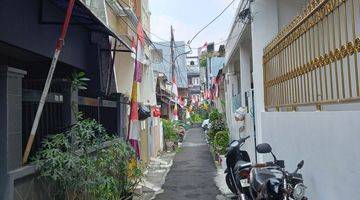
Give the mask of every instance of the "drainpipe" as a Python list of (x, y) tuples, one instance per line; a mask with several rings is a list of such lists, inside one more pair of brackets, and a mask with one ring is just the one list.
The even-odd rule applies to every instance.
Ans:
[(251, 98), (251, 102), (252, 101), (251, 103), (252, 111), (249, 109), (249, 113), (252, 119), (253, 125), (253, 133), (255, 152), (254, 150), (255, 156), (255, 163), (258, 163), (256, 147), (257, 143), (256, 130), (256, 120), (254, 98), (254, 90), (252, 89), (249, 90), (245, 92), (247, 98), (248, 98), (250, 94)]

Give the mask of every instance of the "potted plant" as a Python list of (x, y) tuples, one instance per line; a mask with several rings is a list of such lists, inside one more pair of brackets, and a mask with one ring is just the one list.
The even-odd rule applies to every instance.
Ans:
[(165, 120), (164, 118), (163, 123), (163, 129), (165, 142), (166, 148), (166, 150), (175, 150), (175, 143), (179, 142), (178, 141), (178, 136), (176, 127), (175, 123), (170, 121), (171, 120)]
[(225, 155), (227, 151), (227, 147), (228, 147), (230, 141), (229, 132), (227, 131), (218, 131), (220, 132), (216, 133), (214, 140), (214, 145), (217, 152), (219, 156), (219, 162), (224, 169), (226, 168), (226, 162)]

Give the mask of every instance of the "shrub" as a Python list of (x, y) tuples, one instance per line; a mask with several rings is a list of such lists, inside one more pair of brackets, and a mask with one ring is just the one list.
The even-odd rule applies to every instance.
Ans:
[(222, 117), (222, 115), (217, 109), (213, 109), (210, 113), (209, 118), (211, 122), (218, 120)]
[(226, 150), (230, 141), (229, 134), (229, 132), (227, 131), (219, 131), (221, 132), (217, 132), (214, 139), (214, 145), (215, 149), (221, 154), (224, 155), (226, 152)]
[(192, 114), (190, 118), (192, 123), (197, 124), (202, 123), (203, 119), (199, 114), (195, 113), (193, 114)]
[(209, 113), (207, 109), (204, 108), (206, 107), (201, 107), (197, 109), (196, 113), (199, 114), (202, 119), (208, 119), (209, 117)]
[(215, 137), (218, 132), (227, 130), (226, 124), (225, 122), (224, 115), (220, 113), (217, 109), (213, 109), (209, 115), (210, 123), (211, 123), (211, 127), (208, 133), (209, 140), (212, 145), (214, 142)]
[[(83, 119), (79, 114), (77, 121), (68, 131), (50, 137), (43, 143), (42, 148), (36, 155), (34, 162), (37, 166), (40, 174), (39, 178), (49, 185), (51, 190), (52, 199), (124, 199), (130, 197), (141, 178), (141, 167), (132, 165), (129, 161), (136, 157), (136, 155), (131, 146), (119, 138), (109, 137), (102, 125), (91, 119)], [(111, 141), (109, 149), (102, 149), (105, 141)]]
[(167, 120), (164, 119), (162, 120), (163, 124), (163, 128), (165, 141), (166, 140), (174, 142), (177, 142), (179, 138), (178, 135), (177, 131), (177, 127), (176, 123), (169, 120)]
[(107, 149), (100, 151), (95, 163), (95, 169), (100, 170), (92, 174), (96, 176), (96, 181), (91, 186), (90, 191), (92, 195), (97, 199), (118, 199), (115, 197), (121, 197), (124, 199), (131, 197), (136, 187), (139, 183), (141, 179), (140, 178), (142, 175), (142, 171), (140, 167), (136, 163), (136, 155), (132, 148), (120, 139), (116, 139), (111, 147)]

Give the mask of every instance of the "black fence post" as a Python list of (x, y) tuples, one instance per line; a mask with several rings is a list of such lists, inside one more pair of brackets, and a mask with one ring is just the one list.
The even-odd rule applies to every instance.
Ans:
[(65, 81), (63, 93), (64, 95), (64, 104), (63, 108), (64, 116), (65, 127), (68, 127), (72, 125), (76, 122), (76, 114), (79, 110), (78, 105), (78, 90), (73, 91), (71, 87), (71, 83)]

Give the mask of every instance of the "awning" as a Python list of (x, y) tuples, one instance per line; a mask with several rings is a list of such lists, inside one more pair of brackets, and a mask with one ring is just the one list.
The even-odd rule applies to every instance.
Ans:
[[(82, 24), (91, 30), (104, 33), (115, 38), (116, 39), (123, 45), (126, 51), (132, 51), (130, 46), (124, 42), (124, 40), (114, 32), (104, 23), (82, 2), (80, 0), (76, 0), (73, 10), (72, 16), (72, 20), (74, 20), (79, 23)], [(53, 3), (65, 12), (67, 8), (68, 2), (68, 0), (52, 0)]]

